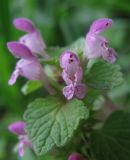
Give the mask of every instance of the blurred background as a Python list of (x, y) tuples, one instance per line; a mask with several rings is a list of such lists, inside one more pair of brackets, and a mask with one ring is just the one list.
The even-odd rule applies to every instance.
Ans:
[[(106, 37), (110, 40), (110, 46), (114, 48), (117, 52), (119, 56), (117, 63), (121, 65), (124, 75), (125, 79), (125, 83), (119, 87), (111, 91), (110, 91), (109, 95), (115, 103), (117, 103), (122, 106), (127, 107), (130, 105), (130, 38), (130, 0), (64, 0), (64, 1), (60, 0), (0, 0), (0, 160), (16, 160), (20, 159), (24, 160), (35, 160), (35, 159), (32, 153), (28, 151), (25, 157), (21, 158), (17, 157), (17, 154), (13, 154), (13, 146), (17, 143), (17, 139), (15, 136), (8, 132), (7, 127), (9, 124), (16, 120), (21, 120), (24, 111), (29, 101), (35, 98), (34, 92), (25, 97), (21, 92), (21, 86), (27, 81), (23, 78), (20, 78), (14, 86), (10, 87), (7, 83), (16, 62), (15, 58), (9, 53), (6, 46), (6, 41), (17, 40), (23, 33), (15, 29), (12, 24), (12, 19), (19, 17), (26, 17), (31, 19), (36, 25), (40, 30), (43, 36), (47, 46), (63, 46), (69, 44), (80, 37), (85, 36), (88, 30), (91, 23), (96, 19), (104, 17), (108, 17), (113, 19), (114, 21), (112, 28), (105, 33)], [(47, 157), (42, 156), (37, 160), (51, 160), (51, 157)], [(41, 95), (42, 92), (38, 91), (35, 94)]]

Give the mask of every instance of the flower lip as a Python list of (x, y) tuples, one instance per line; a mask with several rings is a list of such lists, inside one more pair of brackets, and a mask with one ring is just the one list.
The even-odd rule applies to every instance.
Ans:
[(116, 60), (118, 56), (116, 52), (113, 48), (108, 48), (105, 54), (102, 55), (103, 59), (110, 63), (115, 63)]
[(72, 83), (71, 85), (70, 83), (70, 85), (64, 87), (63, 90), (63, 95), (68, 99), (66, 100), (71, 100), (72, 99), (74, 95), (75, 88)]
[(42, 78), (42, 75), (43, 71), (42, 73), (42, 68), (40, 64), (37, 59), (35, 59), (31, 61), (26, 60), (22, 59), (18, 61), (16, 65), (16, 70), (19, 70), (19, 75), (20, 75), (27, 78), (27, 79), (34, 80), (39, 80), (39, 82)]
[(14, 20), (13, 23), (16, 28), (25, 32), (29, 32), (28, 33), (36, 31), (36, 29), (32, 22), (30, 22), (32, 21), (26, 18), (18, 18)]

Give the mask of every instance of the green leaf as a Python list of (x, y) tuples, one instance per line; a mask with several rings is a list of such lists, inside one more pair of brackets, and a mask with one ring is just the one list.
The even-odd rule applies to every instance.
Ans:
[(46, 65), (44, 64), (52, 65), (59, 66), (59, 60), (56, 58), (51, 59), (53, 58), (47, 60), (45, 59), (40, 59), (41, 64)]
[(5, 138), (1, 138), (0, 141), (0, 159), (4, 159), (4, 158), (6, 154), (6, 139)]
[(64, 52), (65, 48), (61, 47), (63, 48), (59, 47), (49, 47), (47, 48), (46, 49), (47, 54), (48, 53), (50, 57), (55, 59), (56, 58), (58, 57), (58, 59), (60, 55)]
[(120, 71), (120, 66), (116, 64), (111, 64), (104, 61), (99, 60), (101, 61), (96, 61), (87, 71), (85, 74), (86, 78), (86, 82), (88, 86), (92, 87), (92, 88), (105, 90), (107, 89), (111, 89), (121, 84), (123, 81), (122, 73)]
[(101, 129), (94, 132), (92, 134), (90, 138), (91, 145), (90, 146), (92, 154), (93, 157), (97, 160), (129, 160), (130, 158), (130, 113), (127, 113), (123, 111), (118, 111), (114, 113), (113, 113), (107, 120), (104, 125)]
[(75, 52), (76, 54), (80, 54), (80, 53), (84, 52), (85, 46), (85, 39), (84, 38), (80, 38), (78, 39), (71, 44), (71, 45), (64, 47), (52, 47), (46, 48), (46, 52), (51, 56), (49, 57), (53, 57), (54, 58), (54, 62), (58, 60), (55, 59), (57, 58), (57, 56), (59, 61), (59, 57), (64, 51), (69, 50)]
[(89, 89), (87, 92), (87, 96), (85, 96), (84, 100), (85, 104), (88, 104), (88, 106), (93, 106), (95, 102), (98, 98), (100, 95), (101, 97), (101, 92), (98, 90), (93, 89)]
[(67, 50), (70, 50), (76, 53), (79, 53), (84, 52), (85, 48), (85, 39), (84, 38), (80, 38), (74, 42), (69, 46), (66, 47)]
[(36, 100), (29, 105), (27, 110), (25, 113), (24, 117), (27, 124), (26, 130), (27, 128), (28, 135), (34, 146), (34, 149), (37, 155), (41, 155), (44, 154), (49, 151), (55, 146), (59, 147), (64, 146), (67, 141), (72, 137), (79, 124), (80, 120), (85, 119), (87, 119), (89, 115), (87, 107), (85, 107), (82, 101), (75, 99), (66, 103), (61, 99), (59, 98), (50, 97), (44, 99), (40, 98)]
[(21, 90), (24, 95), (27, 95), (35, 91), (41, 87), (42, 85), (40, 81), (36, 81), (28, 80), (30, 81), (26, 81), (28, 82), (23, 86)]

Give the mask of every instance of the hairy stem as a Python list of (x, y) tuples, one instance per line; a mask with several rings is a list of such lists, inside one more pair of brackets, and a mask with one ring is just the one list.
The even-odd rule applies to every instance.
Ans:
[(84, 56), (82, 62), (81, 66), (82, 66), (83, 69), (85, 69), (88, 63), (88, 58), (87, 60), (86, 56)]

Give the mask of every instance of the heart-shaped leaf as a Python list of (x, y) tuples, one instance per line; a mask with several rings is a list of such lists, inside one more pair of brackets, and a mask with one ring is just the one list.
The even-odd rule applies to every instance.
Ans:
[(123, 81), (123, 79), (122, 74), (120, 70), (120, 66), (116, 64), (110, 64), (104, 61), (99, 60), (95, 62), (87, 71), (85, 75), (86, 77), (86, 81), (87, 85), (93, 88), (97, 89), (101, 89), (105, 90), (107, 89), (111, 89), (116, 86), (120, 85)]
[(90, 149), (91, 147), (92, 155), (95, 160), (129, 160), (130, 158), (130, 113), (127, 113), (123, 111), (118, 111), (114, 113), (107, 119), (107, 120), (104, 125), (100, 130), (98, 130), (93, 133), (92, 134), (90, 138), (91, 142)]
[(38, 99), (31, 103), (25, 113), (24, 117), (27, 124), (27, 127), (26, 127), (28, 135), (34, 146), (34, 151), (35, 149), (36, 154), (40, 155), (44, 154), (49, 151), (55, 146), (59, 147), (65, 145), (65, 144), (73, 135), (79, 124), (80, 120), (85, 119), (87, 119), (89, 115), (87, 107), (85, 107), (82, 101), (75, 99), (69, 102), (65, 103), (62, 99), (51, 97), (43, 99)]

